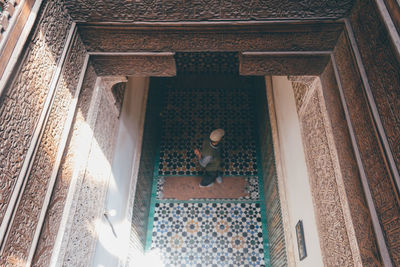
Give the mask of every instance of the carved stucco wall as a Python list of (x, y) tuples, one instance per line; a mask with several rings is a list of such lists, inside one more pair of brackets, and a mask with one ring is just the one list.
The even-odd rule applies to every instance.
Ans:
[(47, 122), (34, 159), (21, 200), (16, 208), (16, 214), (10, 227), (8, 237), (5, 242), (0, 265), (5, 265), (14, 259), (23, 262), (27, 259), (41, 210), (45, 195), (48, 189), (48, 183), (50, 179), (55, 161), (61, 136), (71, 103), (75, 93), (86, 52), (80, 39), (76, 38), (72, 49), (67, 57), (63, 71), (57, 85), (54, 99), (49, 114), (49, 118)]
[(53, 248), (60, 224), (68, 191), (73, 174), (77, 155), (82, 143), (82, 139), (87, 121), (90, 104), (94, 93), (94, 88), (97, 76), (96, 75), (93, 67), (89, 65), (84, 79), (75, 117), (72, 126), (73, 132), (69, 138), (57, 178), (54, 190), (46, 216), (38, 244), (33, 262), (33, 266), (49, 266)]
[[(330, 140), (332, 133), (329, 129), (330, 125), (326, 119), (327, 117), (326, 110), (323, 105), (321, 84), (318, 77), (307, 89), (304, 94), (302, 86), (296, 85), (299, 81), (294, 81), (295, 96), (304, 95), (303, 97), (296, 97), (296, 101), (299, 108), (299, 117), (303, 139), (307, 165), (309, 172), (310, 183), (316, 215), (319, 235), (323, 256), (323, 261), (326, 266), (350, 266), (359, 264), (352, 254), (352, 249), (346, 227), (345, 220), (341, 204), (343, 201), (340, 196), (337, 180), (341, 178), (340, 168), (337, 164), (335, 157), (336, 149)], [(303, 99), (301, 106), (299, 100)]]
[(2, 221), (18, 176), (20, 172), (28, 150), (34, 130), (41, 112), (49, 89), (49, 85), (62, 51), (69, 28), (72, 22), (60, 2), (56, 1), (49, 1), (41, 11), (39, 22), (35, 27), (33, 36), (25, 52), (19, 70), (11, 84), (3, 93), (0, 100), (0, 185), (0, 224)]
[(78, 21), (118, 21), (122, 22), (145, 21), (183, 21), (224, 20), (251, 20), (274, 19), (337, 18), (344, 17), (352, 6), (353, 0), (332, 1), (334, 0), (316, 0), (312, 1), (304, 0), (299, 1), (279, 0), (265, 0), (255, 1), (247, 0), (237, 1), (231, 0), (227, 1), (213, 0), (177, 1), (146, 0), (128, 1), (121, 2), (110, 0), (93, 1), (83, 0), (76, 0), (72, 1), (66, 1), (66, 5), (73, 18)]
[(81, 184), (77, 188), (74, 198), (73, 206), (66, 230), (68, 232), (61, 245), (61, 252), (58, 259), (58, 265), (67, 266), (90, 266), (95, 247), (97, 222), (102, 219), (105, 198), (109, 180), (111, 176), (111, 166), (114, 153), (115, 143), (119, 123), (118, 115), (115, 111), (114, 103), (111, 102), (105, 91), (112, 88), (103, 88), (106, 90), (101, 90), (99, 98), (99, 107), (95, 117), (95, 122), (92, 129), (93, 135), (89, 142), (89, 152), (81, 180)]

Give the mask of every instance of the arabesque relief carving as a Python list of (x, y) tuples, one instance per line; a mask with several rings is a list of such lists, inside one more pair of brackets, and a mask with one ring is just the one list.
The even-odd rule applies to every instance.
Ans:
[(236, 29), (225, 28), (220, 28), (212, 25), (210, 29), (206, 29), (199, 27), (194, 27), (187, 30), (179, 30), (167, 27), (161, 28), (155, 31), (146, 29), (136, 28), (122, 28), (81, 26), (79, 31), (87, 49), (91, 52), (165, 52), (177, 51), (182, 52), (202, 52), (206, 51), (213, 52), (223, 51), (227, 52), (248, 51), (328, 51), (333, 49), (340, 34), (343, 30), (343, 24), (338, 23), (324, 25), (306, 24), (291, 25), (290, 33), (283, 25), (267, 26), (240, 26)]
[(22, 197), (18, 204), (14, 218), (9, 229), (10, 233), (5, 241), (0, 262), (0, 266), (6, 266), (11, 260), (16, 258), (23, 261), (27, 260), (45, 196), (48, 189), (49, 182), (57, 156), (59, 144), (64, 127), (64, 123), (68, 115), (69, 108), (75, 92), (86, 53), (82, 43), (78, 37), (74, 43), (71, 51), (66, 60), (65, 65), (57, 86), (49, 117), (47, 122), (34, 159)]
[(72, 22), (60, 3), (50, 1), (47, 5), (30, 43), (27, 48), (26, 56), (22, 61), (20, 69), (11, 84), (2, 94), (0, 101), (0, 205), (0, 224), (2, 223), (15, 185), (20, 174), (37, 123), (45, 102), (51, 80), (64, 45), (68, 30)]
[(327, 266), (352, 266), (354, 263), (349, 237), (345, 225), (345, 220), (341, 204), (336, 177), (339, 168), (335, 163), (332, 157), (332, 147), (330, 147), (326, 130), (327, 125), (322, 114), (322, 110), (320, 101), (321, 93), (320, 83), (315, 83), (317, 88), (311, 88), (311, 96), (305, 104), (304, 111), (300, 117), (300, 121), (309, 176), (314, 205), (316, 209), (316, 217), (324, 264)]
[(270, 1), (264, 0), (253, 1), (249, 0), (240, 1), (230, 0), (226, 1), (212, 0), (176, 1), (146, 0), (141, 0), (120, 2), (111, 0), (92, 1), (84, 0), (66, 1), (65, 4), (73, 18), (78, 21), (119, 21), (123, 22), (146, 21), (186, 21), (223, 20), (257, 20), (280, 19), (327, 18), (339, 18), (348, 14), (353, 3), (353, 0), (344, 0), (340, 1), (328, 0), (316, 0), (312, 1), (304, 0), (297, 1), (281, 0), (274, 0)]

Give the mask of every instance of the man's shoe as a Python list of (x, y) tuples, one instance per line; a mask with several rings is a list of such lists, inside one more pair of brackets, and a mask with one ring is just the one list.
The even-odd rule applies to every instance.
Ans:
[(223, 183), (222, 182), (222, 178), (223, 177), (219, 176), (216, 178), (216, 182), (219, 184)]
[(211, 183), (207, 185), (202, 185), (200, 182), (199, 187), (203, 188), (204, 187), (210, 187), (214, 184), (212, 183)]

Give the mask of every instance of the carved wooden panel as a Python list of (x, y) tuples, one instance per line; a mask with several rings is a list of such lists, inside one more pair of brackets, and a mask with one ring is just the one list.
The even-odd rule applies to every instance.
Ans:
[(79, 31), (85, 45), (90, 52), (133, 52), (142, 51), (155, 52), (159, 51), (174, 52), (202, 52), (206, 51), (211, 52), (223, 51), (227, 52), (248, 51), (328, 51), (333, 49), (340, 34), (343, 30), (343, 25), (339, 23), (325, 24), (300, 23), (286, 25), (282, 24), (257, 26), (257, 25), (248, 26), (224, 27), (216, 25), (186, 27), (181, 29), (172, 27), (159, 27), (152, 30), (148, 28), (139, 28), (104, 26), (105, 27), (80, 26)]
[(263, 76), (268, 75), (316, 75), (320, 74), (330, 59), (329, 55), (275, 55), (267, 54), (260, 52), (262, 53), (241, 53), (239, 59), (239, 73), (242, 75), (259, 75)]
[(91, 61), (96, 71), (97, 75), (102, 76), (124, 75), (129, 76), (176, 76), (176, 67), (173, 53), (169, 53), (157, 54), (153, 53), (146, 55), (97, 55), (91, 56)]
[(42, 205), (48, 188), (48, 183), (50, 179), (55, 161), (61, 136), (68, 113), (69, 107), (74, 95), (85, 56), (86, 52), (81, 41), (77, 38), (73, 45), (72, 49), (66, 60), (65, 65), (57, 86), (53, 103), (51, 107), (50, 114), (47, 122), (34, 159), (31, 170), (27, 179), (27, 183), (20, 201), (15, 209), (15, 216), (10, 226), (9, 234), (4, 242), (4, 246), (0, 260), (0, 266), (4, 266), (16, 259), (22, 262), (26, 261), (27, 259), (40, 214)]
[(32, 35), (32, 39), (26, 49), (25, 56), (22, 60), (19, 71), (15, 74), (14, 79), (9, 87), (6, 87), (0, 99), (0, 217), (0, 223), (2, 222), (18, 177), (24, 162), (35, 128), (44, 105), (53, 73), (62, 51), (69, 28), (72, 22), (69, 18), (66, 12), (57, 1), (50, 1), (44, 10), (39, 22), (33, 29), (38, 31)]
[(119, 21), (123, 22), (144, 21), (183, 21), (224, 20), (256, 20), (277, 19), (332, 18), (337, 18), (344, 17), (349, 11), (353, 4), (353, 0), (344, 0), (340, 1), (330, 0), (316, 0), (312, 1), (304, 0), (297, 1), (283, 0), (260, 0), (256, 1), (248, 0), (229, 0), (225, 1), (217, 0), (171, 1), (153, 0), (120, 1), (106, 0), (93, 1), (82, 0), (75, 0), (71, 1), (66, 1), (65, 4), (73, 18), (78, 21)]
[[(375, 7), (375, 1), (371, 0), (356, 1), (355, 9), (350, 18), (354, 32), (368, 79), (371, 90), (374, 97), (379, 114), (398, 170), (400, 173), (400, 75), (400, 63), (391, 45), (391, 41)], [(398, 244), (395, 254), (399, 255), (398, 260), (400, 264), (400, 244)], [(397, 237), (400, 241), (400, 228)], [(400, 225), (400, 219), (396, 223)], [(396, 200), (399, 202), (399, 195)]]
[[(387, 167), (381, 148), (374, 130), (374, 125), (369, 114), (368, 105), (360, 78), (352, 60), (352, 56), (347, 41), (346, 36), (342, 35), (339, 40), (338, 44), (334, 51), (343, 88), (352, 124), (354, 128), (356, 140), (359, 148), (372, 196), (377, 212), (392, 258), (396, 263), (400, 263), (400, 245), (398, 241), (400, 238), (400, 205), (393, 187), (391, 174)], [(391, 116), (388, 114), (388, 121)]]

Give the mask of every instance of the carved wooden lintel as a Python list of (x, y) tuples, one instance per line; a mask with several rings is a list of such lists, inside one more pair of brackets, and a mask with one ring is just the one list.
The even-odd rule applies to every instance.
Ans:
[(261, 76), (270, 75), (319, 75), (329, 61), (329, 54), (294, 54), (290, 53), (286, 54), (280, 53), (247, 52), (246, 52), (239, 55), (239, 73), (242, 75), (263, 75)]
[(167, 53), (141, 53), (119, 54), (100, 54), (92, 55), (91, 60), (96, 72), (99, 76), (110, 75), (142, 76), (162, 76), (167, 77), (176, 75), (176, 66), (174, 57), (174, 53)]

